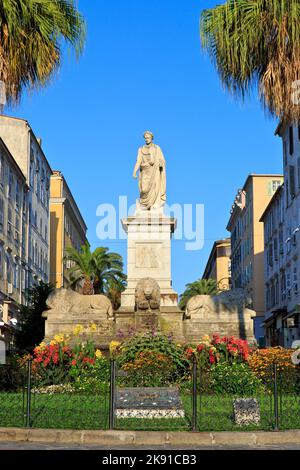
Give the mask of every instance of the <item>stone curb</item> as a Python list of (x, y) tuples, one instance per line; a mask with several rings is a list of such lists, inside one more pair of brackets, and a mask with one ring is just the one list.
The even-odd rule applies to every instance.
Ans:
[(145, 431), (104, 431), (74, 430), (35, 429), (13, 428), (0, 428), (0, 442), (24, 442), (80, 444), (92, 444), (107, 445), (138, 446), (142, 445), (157, 446), (167, 445), (178, 446), (206, 446), (210, 447), (219, 446), (235, 446), (240, 445), (244, 446), (257, 447), (265, 445), (288, 444), (300, 444), (300, 430), (295, 430), (267, 432), (262, 431), (254, 432), (175, 432)]

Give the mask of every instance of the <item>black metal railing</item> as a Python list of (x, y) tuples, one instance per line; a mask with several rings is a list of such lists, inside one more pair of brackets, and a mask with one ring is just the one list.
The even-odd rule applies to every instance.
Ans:
[[(284, 369), (273, 363), (266, 372), (259, 388), (244, 387), (242, 382), (237, 381), (228, 392), (218, 391), (215, 382), (212, 387), (210, 372), (200, 367), (194, 361), (188, 374), (172, 383), (161, 383), (156, 387), (147, 387), (144, 382), (139, 388), (139, 383), (131, 382), (116, 360), (110, 361), (110, 374), (91, 389), (74, 389), (71, 383), (54, 383), (34, 373), (31, 360), (24, 365), (0, 365), (0, 427), (25, 427), (67, 429), (121, 429), (144, 430), (185, 430), (195, 432), (203, 431), (272, 430), (300, 429), (300, 369)], [(155, 411), (161, 408), (174, 411), (175, 415), (168, 414), (139, 416), (118, 414), (120, 405), (120, 397), (127, 390), (134, 395), (138, 389), (149, 390), (148, 395), (154, 397), (152, 406), (147, 408)], [(238, 399), (254, 399), (259, 411), (259, 421), (245, 424), (238, 424), (234, 413), (234, 405)], [(178, 398), (174, 407), (167, 408), (163, 403), (177, 392)], [(141, 411), (141, 404), (134, 403), (124, 409), (136, 408)], [(181, 408), (185, 414), (176, 415), (177, 408)], [(156, 396), (162, 399), (160, 403), (155, 402)]]

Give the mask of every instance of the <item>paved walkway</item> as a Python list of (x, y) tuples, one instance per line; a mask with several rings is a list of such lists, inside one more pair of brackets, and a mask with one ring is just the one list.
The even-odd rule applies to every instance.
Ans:
[[(0, 450), (126, 450), (130, 451), (141, 450), (190, 450), (188, 451), (198, 450), (251, 450), (255, 448), (250, 446), (212, 446), (214, 447), (200, 446), (191, 447), (183, 446), (137, 446), (133, 447), (127, 446), (109, 446), (90, 445), (48, 444), (29, 442), (0, 442)], [(256, 446), (255, 450), (300, 450), (300, 444), (277, 444), (279, 445), (260, 446)]]

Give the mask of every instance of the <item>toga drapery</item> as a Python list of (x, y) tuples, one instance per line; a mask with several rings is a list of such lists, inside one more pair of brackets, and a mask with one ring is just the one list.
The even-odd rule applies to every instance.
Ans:
[(138, 153), (137, 161), (140, 170), (139, 177), (140, 204), (146, 207), (147, 209), (156, 208), (163, 206), (166, 200), (166, 163), (161, 148), (155, 144), (151, 144), (153, 145), (140, 147)]

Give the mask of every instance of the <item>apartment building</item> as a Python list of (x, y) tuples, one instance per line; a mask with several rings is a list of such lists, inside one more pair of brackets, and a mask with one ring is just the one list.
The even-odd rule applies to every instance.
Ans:
[[(266, 307), (264, 324), (266, 335), (266, 346), (272, 346), (279, 345), (284, 346), (288, 341), (289, 333), (287, 327), (287, 302), (292, 293), (293, 289), (297, 288), (292, 279), (290, 270), (286, 266), (286, 253), (285, 212), (284, 184), (278, 188), (263, 214), (260, 220), (264, 225), (264, 265), (265, 287), (265, 303)], [(288, 249), (292, 248), (290, 243)]]
[(1, 138), (0, 139), (0, 343), (1, 341), (0, 350), (3, 346), (3, 341), (9, 347), (12, 337), (14, 321), (18, 318), (18, 305), (24, 302), (25, 284), (27, 268), (26, 252), (28, 219), (27, 202), (29, 188), (26, 183), (26, 178), (15, 161)]
[(50, 281), (58, 288), (67, 286), (66, 270), (71, 266), (63, 261), (66, 247), (71, 246), (75, 247), (78, 251), (87, 241), (86, 235), (87, 227), (64, 177), (60, 171), (53, 171), (50, 181), (50, 273)]
[(230, 238), (227, 238), (214, 242), (211, 252), (202, 277), (204, 279), (215, 279), (220, 289), (225, 290), (230, 289), (231, 285), (231, 242)]
[(25, 282), (26, 288), (31, 286), (40, 280), (45, 282), (49, 282), (49, 241), (50, 237), (49, 220), (50, 178), (52, 171), (41, 146), (41, 141), (36, 137), (27, 121), (22, 119), (1, 115), (0, 118), (0, 136), (9, 150), (14, 159), (24, 175), (29, 188), (28, 195), (28, 218), (27, 239), (26, 246), (22, 247), (26, 251), (27, 267), (27, 276)]
[(300, 263), (300, 131), (300, 125), (281, 121), (274, 134), (282, 138), (284, 184), (274, 197), (262, 218), (265, 226), (265, 272), (266, 300), (267, 304), (265, 322), (267, 344), (278, 344), (288, 347), (296, 340), (300, 340), (300, 292), (299, 285)]
[(255, 337), (258, 339), (264, 335), (263, 324), (263, 319), (265, 312), (264, 269), (264, 228), (263, 224), (260, 220), (262, 215), (278, 187), (282, 185), (283, 181), (283, 176), (278, 174), (270, 175), (261, 174), (263, 175), (250, 174), (247, 178), (243, 186), (238, 192), (231, 209), (230, 218), (226, 229), (231, 233), (231, 279), (233, 288), (243, 288), (249, 300), (248, 306), (257, 312), (254, 322)]

